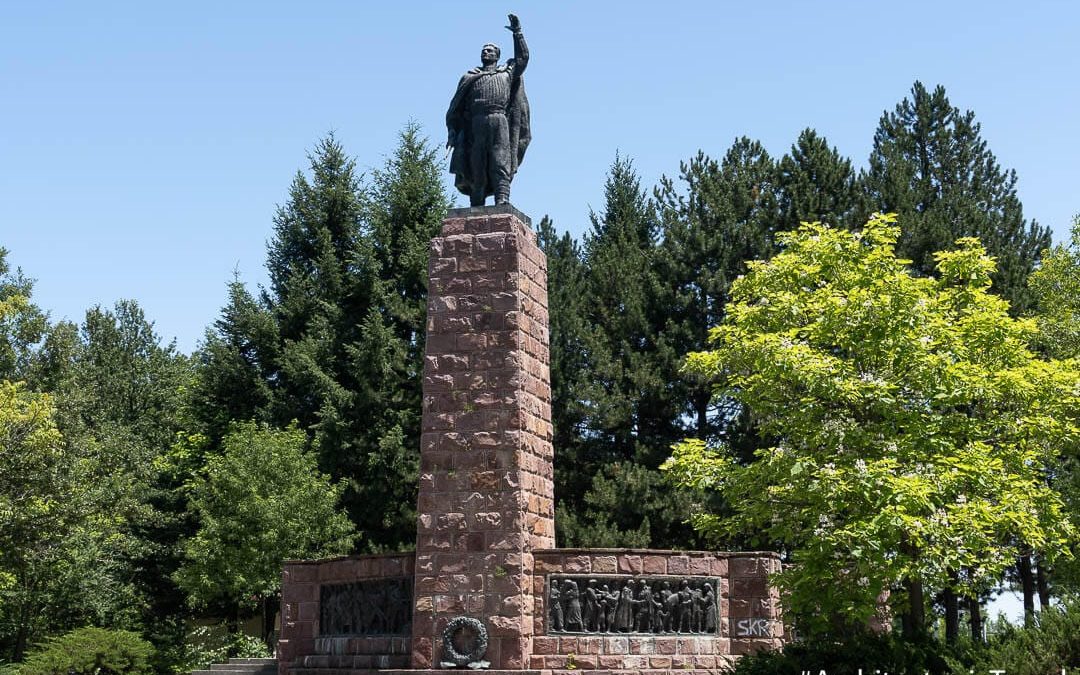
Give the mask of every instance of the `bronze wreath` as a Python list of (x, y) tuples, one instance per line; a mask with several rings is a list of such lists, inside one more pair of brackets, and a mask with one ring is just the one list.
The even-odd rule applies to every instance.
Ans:
[[(479, 662), (485, 654), (488, 646), (488, 636), (486, 628), (480, 620), (470, 617), (456, 617), (449, 622), (442, 634), (442, 641), (444, 653), (444, 659), (452, 662), (461, 667), (473, 662)], [(463, 628), (469, 628), (475, 633), (476, 637), (471, 649), (465, 654), (458, 652), (454, 645), (454, 638)]]

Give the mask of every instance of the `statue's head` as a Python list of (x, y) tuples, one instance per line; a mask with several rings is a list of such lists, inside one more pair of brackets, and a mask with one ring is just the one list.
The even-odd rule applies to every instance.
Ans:
[(488, 43), (483, 46), (481, 52), (481, 63), (486, 66), (497, 63), (501, 56), (501, 51), (499, 47), (492, 43)]

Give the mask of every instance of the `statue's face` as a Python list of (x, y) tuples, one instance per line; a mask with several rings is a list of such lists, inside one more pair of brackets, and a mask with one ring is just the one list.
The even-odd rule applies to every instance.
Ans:
[(500, 55), (498, 47), (492, 44), (488, 44), (483, 46), (481, 53), (481, 63), (484, 65), (489, 65), (497, 62)]

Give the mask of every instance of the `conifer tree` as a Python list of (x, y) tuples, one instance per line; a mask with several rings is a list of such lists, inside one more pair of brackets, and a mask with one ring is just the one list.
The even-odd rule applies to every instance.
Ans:
[(254, 419), (282, 428), (296, 420), (318, 450), (320, 469), (344, 484), (343, 504), (362, 535), (366, 550), (392, 549), (410, 545), (414, 538), (426, 297), (428, 243), (438, 230), (449, 202), (436, 155), (414, 124), (402, 131), (397, 149), (367, 184), (357, 172), (355, 164), (332, 135), (320, 143), (310, 158), (310, 177), (300, 172), (293, 181), (287, 203), (278, 210), (268, 252), (269, 287), (256, 299), (237, 281), (230, 286), (230, 302), (204, 344), (197, 388), (204, 403), (193, 407), (209, 444), (218, 446), (231, 422)]
[(568, 232), (558, 235), (551, 219), (545, 216), (537, 227), (538, 243), (547, 257), (550, 352), (550, 368), (552, 395), (553, 446), (557, 449), (555, 467), (555, 493), (557, 497), (584, 494), (591, 484), (591, 473), (583, 469), (585, 446), (582, 440), (588, 406), (583, 393), (589, 381), (586, 343), (588, 328), (586, 312), (585, 271), (580, 247)]
[(557, 432), (567, 444), (558, 448), (556, 475), (562, 489), (556, 520), (560, 545), (624, 546), (673, 545), (689, 532), (666, 493), (657, 469), (671, 443), (678, 439), (677, 408), (669, 384), (677, 372), (679, 358), (657, 339), (664, 321), (655, 266), (659, 229), (655, 207), (648, 199), (629, 160), (616, 158), (605, 185), (604, 211), (591, 214), (592, 229), (586, 234), (580, 262), (572, 262), (573, 246), (566, 240), (555, 248), (561, 254), (553, 284), (582, 274), (564, 289), (553, 290), (557, 299), (573, 292), (578, 298), (571, 306), (576, 315), (564, 307), (552, 330), (568, 329), (565, 335), (554, 337), (555, 381), (574, 388), (556, 393), (572, 406), (564, 419), (579, 426)]
[(893, 112), (883, 114), (877, 128), (866, 181), (869, 195), (877, 211), (898, 213), (904, 228), (896, 252), (911, 260), (918, 273), (934, 273), (934, 251), (952, 249), (957, 238), (976, 236), (999, 265), (993, 279), (994, 291), (1011, 302), (1014, 313), (1024, 310), (1030, 303), (1025, 281), (1037, 263), (1039, 253), (1051, 243), (1049, 230), (1025, 219), (1020, 201), (1016, 194), (1016, 172), (1002, 170), (983, 137), (973, 112), (963, 112), (950, 103), (942, 86), (930, 91), (916, 81), (909, 97), (900, 102)]
[[(724, 320), (732, 282), (745, 271), (746, 261), (769, 258), (773, 250), (773, 237), (778, 217), (775, 163), (759, 143), (744, 137), (737, 139), (719, 163), (702, 153), (680, 165), (680, 179), (685, 185), (683, 192), (666, 176), (657, 192), (663, 221), (663, 239), (660, 270), (669, 295), (663, 303), (670, 313), (663, 338), (673, 353), (681, 356), (706, 347), (709, 329)], [(687, 433), (736, 445), (755, 442), (747, 431), (744, 411), (732, 404), (712, 401), (711, 385), (699, 379), (673, 379), (679, 389), (680, 417), (691, 420)]]
[(860, 183), (849, 159), (841, 156), (835, 147), (830, 148), (826, 139), (810, 128), (803, 130), (790, 152), (779, 161), (777, 182), (780, 217), (777, 229), (783, 231), (797, 228), (800, 222), (825, 222), (835, 226), (849, 227), (859, 220), (863, 197)]

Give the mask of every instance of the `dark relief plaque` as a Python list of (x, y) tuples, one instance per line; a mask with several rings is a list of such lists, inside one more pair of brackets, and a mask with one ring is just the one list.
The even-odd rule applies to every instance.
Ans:
[(405, 578), (373, 579), (344, 584), (322, 585), (320, 591), (320, 636), (410, 636), (413, 580), (410, 576)]
[(547, 584), (548, 633), (624, 634), (718, 634), (720, 623), (718, 597), (719, 577), (623, 577), (550, 575)]

